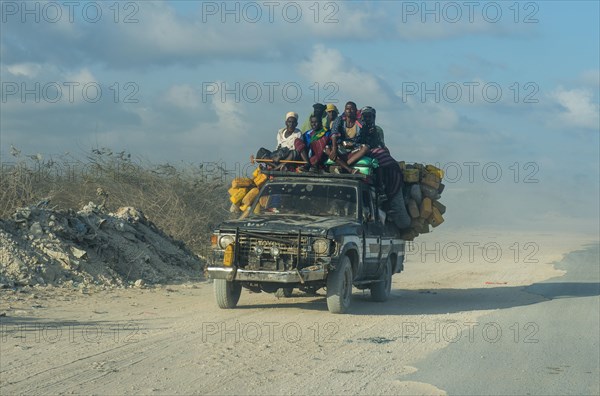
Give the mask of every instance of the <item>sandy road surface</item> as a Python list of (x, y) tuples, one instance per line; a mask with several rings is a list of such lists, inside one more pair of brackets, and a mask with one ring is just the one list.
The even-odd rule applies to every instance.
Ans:
[[(332, 315), (328, 313), (322, 290), (320, 296), (308, 296), (296, 291), (291, 299), (278, 299), (268, 294), (251, 294), (244, 290), (237, 310), (220, 310), (215, 306), (210, 282), (163, 286), (157, 288), (91, 292), (87, 294), (61, 290), (1, 291), (0, 312), (4, 312), (0, 342), (0, 384), (3, 394), (338, 394), (444, 394), (445, 390), (426, 383), (408, 380), (419, 370), (419, 362), (465, 335), (490, 342), (489, 324), (478, 321), (490, 312), (537, 304), (546, 298), (528, 292), (522, 287), (564, 274), (552, 265), (565, 254), (593, 241), (590, 237), (572, 236), (567, 239), (547, 234), (508, 234), (488, 232), (469, 232), (458, 236), (437, 232), (417, 241), (416, 250), (408, 258), (405, 272), (394, 277), (392, 296), (387, 303), (371, 303), (368, 294), (354, 290), (352, 314)], [(508, 334), (512, 321), (495, 323)], [(491, 250), (501, 248), (500, 257)], [(452, 367), (440, 367), (447, 373)]]

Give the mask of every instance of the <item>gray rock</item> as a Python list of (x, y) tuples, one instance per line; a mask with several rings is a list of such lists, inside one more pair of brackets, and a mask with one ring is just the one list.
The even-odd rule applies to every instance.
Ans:
[(44, 234), (43, 231), (43, 230), (39, 222), (34, 222), (30, 227), (29, 231), (33, 236), (38, 237), (42, 236)]
[(71, 246), (71, 253), (78, 259), (86, 259), (87, 257), (87, 252), (84, 250), (79, 249), (73, 246)]

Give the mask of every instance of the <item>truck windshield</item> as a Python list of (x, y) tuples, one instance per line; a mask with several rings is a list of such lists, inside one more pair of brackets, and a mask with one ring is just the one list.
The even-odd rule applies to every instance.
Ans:
[(252, 215), (288, 215), (333, 216), (356, 218), (357, 212), (357, 192), (355, 187), (303, 183), (272, 183), (265, 188), (251, 211)]

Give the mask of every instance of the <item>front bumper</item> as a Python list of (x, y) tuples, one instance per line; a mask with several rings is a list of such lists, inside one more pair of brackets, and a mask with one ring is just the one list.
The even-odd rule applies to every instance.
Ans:
[(317, 267), (301, 269), (302, 270), (278, 271), (250, 270), (238, 269), (234, 267), (208, 267), (207, 270), (209, 276), (214, 279), (225, 279), (229, 281), (243, 281), (289, 283), (302, 283), (310, 281), (324, 280), (328, 276), (324, 266)]

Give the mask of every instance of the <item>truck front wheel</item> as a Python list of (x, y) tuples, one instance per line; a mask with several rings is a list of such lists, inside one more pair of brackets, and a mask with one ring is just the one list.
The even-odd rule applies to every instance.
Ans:
[(327, 279), (327, 302), (328, 310), (332, 313), (346, 313), (350, 307), (352, 291), (352, 282), (353, 278), (351, 262), (349, 256), (344, 256), (341, 260), (336, 269), (330, 273)]
[(219, 307), (223, 309), (228, 309), (235, 308), (239, 300), (241, 293), (242, 285), (238, 282), (230, 282), (223, 279), (214, 279), (214, 291), (216, 300)]

